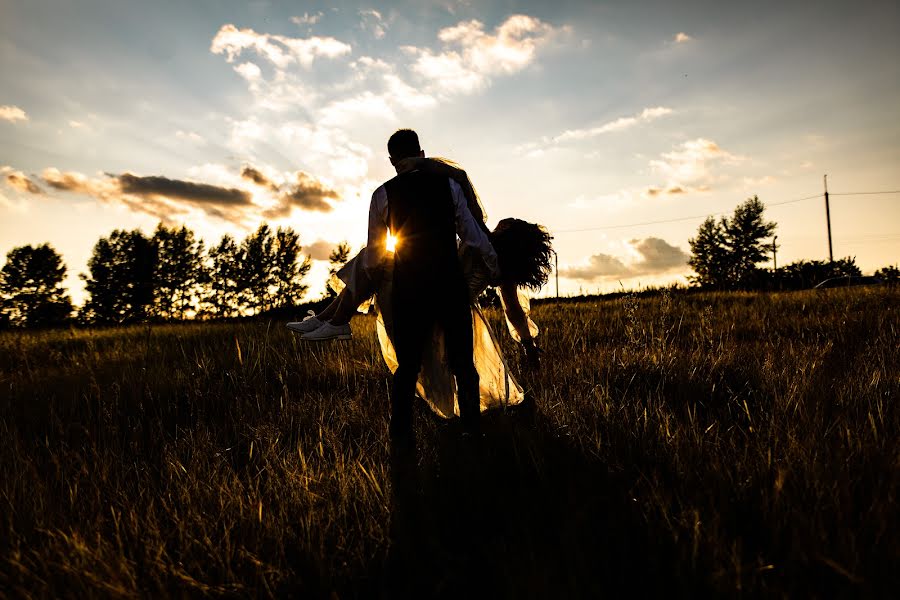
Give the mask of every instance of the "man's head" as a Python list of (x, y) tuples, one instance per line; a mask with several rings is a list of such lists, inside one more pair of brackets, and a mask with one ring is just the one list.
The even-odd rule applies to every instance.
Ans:
[(424, 157), (424, 153), (420, 146), (418, 136), (415, 131), (408, 129), (400, 129), (390, 136), (387, 145), (390, 157), (391, 164), (396, 166), (399, 161), (406, 158), (417, 157)]

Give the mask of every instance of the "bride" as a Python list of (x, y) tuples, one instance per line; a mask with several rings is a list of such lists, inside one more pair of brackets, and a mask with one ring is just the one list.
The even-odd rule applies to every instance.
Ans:
[[(460, 184), (472, 215), (486, 233), (497, 254), (500, 271), (499, 280), (492, 281), (487, 268), (477, 251), (464, 245), (460, 250), (460, 262), (468, 285), (473, 317), (474, 363), (479, 376), (481, 410), (520, 403), (524, 398), (523, 391), (510, 372), (490, 325), (475, 301), (489, 286), (498, 286), (511, 337), (522, 344), (528, 363), (536, 367), (540, 350), (534, 342), (539, 330), (529, 316), (529, 302), (522, 289), (537, 291), (545, 284), (551, 271), (552, 237), (542, 226), (511, 218), (501, 220), (492, 232), (485, 224), (487, 216), (466, 173), (452, 161), (438, 158), (406, 158), (397, 165), (398, 175), (417, 169), (445, 175)], [(365, 269), (367, 248), (363, 247), (328, 283), (339, 294), (324, 310), (299, 322), (287, 323), (288, 328), (301, 333), (304, 341), (352, 338), (349, 320), (360, 306), (372, 302), (375, 308), (378, 337), (384, 359), (392, 373), (398, 366), (392, 340), (392, 320), (390, 312), (391, 261), (374, 277)], [(447, 418), (459, 415), (455, 382), (448, 365), (441, 329), (435, 328), (430, 349), (426, 354), (418, 377), (417, 392), (438, 415)]]

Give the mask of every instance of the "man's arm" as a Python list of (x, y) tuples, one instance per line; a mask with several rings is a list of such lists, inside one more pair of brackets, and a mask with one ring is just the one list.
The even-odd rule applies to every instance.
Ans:
[(387, 253), (386, 247), (387, 229), (387, 196), (385, 188), (381, 185), (373, 194), (370, 205), (368, 221), (368, 231), (367, 248), (364, 269), (370, 273), (376, 271), (382, 267)]
[(468, 203), (461, 187), (455, 180), (449, 179), (456, 217), (456, 231), (461, 240), (463, 245), (472, 247), (479, 251), (494, 280), (500, 278), (500, 272), (496, 253), (485, 232), (477, 223), (468, 207)]

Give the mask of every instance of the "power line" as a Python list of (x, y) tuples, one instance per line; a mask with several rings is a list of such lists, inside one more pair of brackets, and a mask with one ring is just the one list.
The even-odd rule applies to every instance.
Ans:
[[(721, 216), (731, 213), (723, 212), (682, 217), (670, 219), (606, 226), (574, 229), (557, 230), (553, 230), (553, 234), (586, 232), (619, 229), (635, 227), (680, 222), (710, 217)], [(829, 193), (830, 196), (886, 195), (889, 194), (900, 194), (900, 190), (885, 190), (883, 191), (849, 192), (841, 193)], [(822, 197), (822, 193), (813, 195), (779, 202), (769, 203), (765, 203), (766, 208), (796, 203)]]
[(859, 192), (835, 193), (830, 193), (831, 196), (847, 196), (870, 195), (877, 195), (896, 194), (900, 193), (900, 190), (889, 190), (885, 191), (881, 191)]
[[(627, 228), (640, 226), (661, 224), (679, 222), (729, 214), (724, 212), (690, 216), (664, 220), (651, 221), (636, 223), (607, 226), (577, 229), (561, 230), (554, 230), (553, 234), (596, 231)], [(767, 203), (766, 207), (776, 206), (794, 203), (821, 197), (821, 193), (816, 195), (774, 203)]]

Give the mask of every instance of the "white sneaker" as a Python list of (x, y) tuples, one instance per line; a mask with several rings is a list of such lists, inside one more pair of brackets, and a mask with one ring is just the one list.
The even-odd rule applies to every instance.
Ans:
[(338, 325), (334, 325), (326, 321), (318, 328), (310, 333), (306, 333), (301, 336), (301, 340), (308, 341), (323, 341), (335, 339), (338, 340), (347, 340), (352, 339), (352, 332), (349, 324)]
[(309, 311), (308, 316), (303, 319), (303, 321), (297, 322), (289, 322), (286, 326), (293, 331), (303, 334), (311, 332), (320, 327), (324, 322), (317, 318), (314, 312)]

